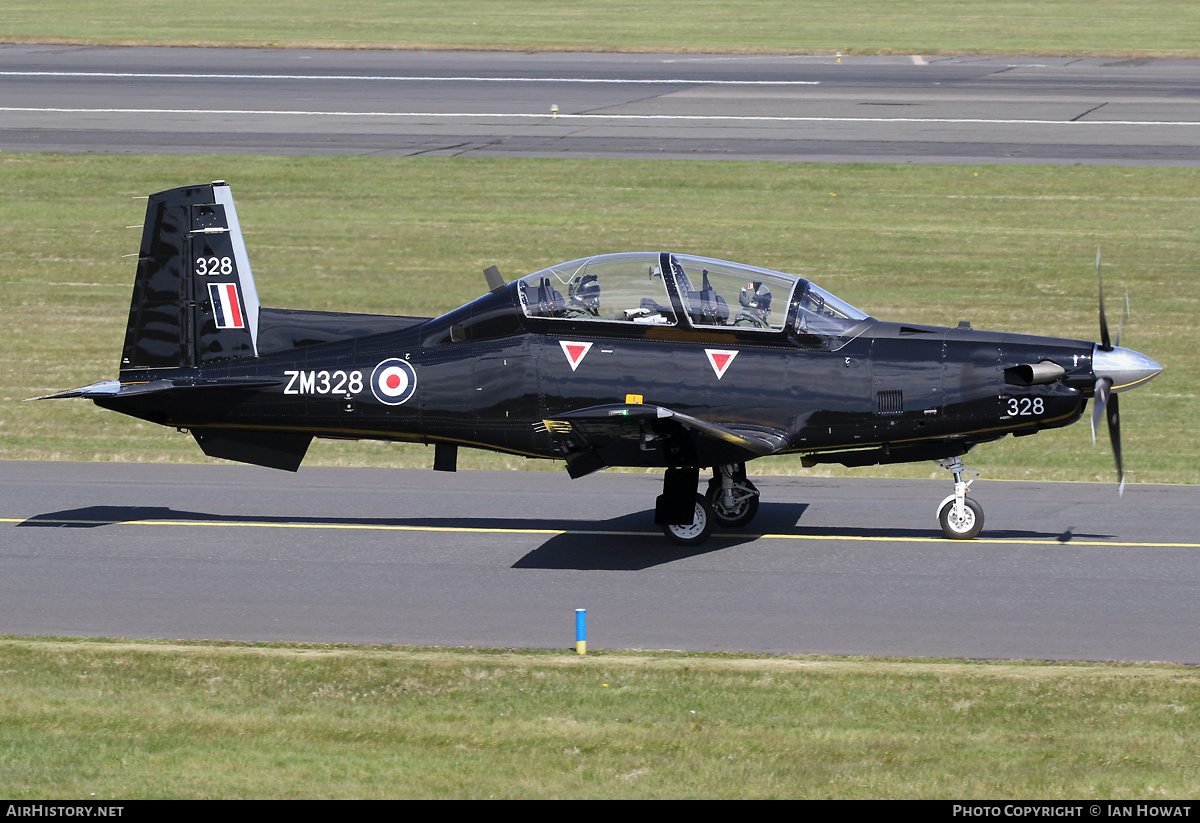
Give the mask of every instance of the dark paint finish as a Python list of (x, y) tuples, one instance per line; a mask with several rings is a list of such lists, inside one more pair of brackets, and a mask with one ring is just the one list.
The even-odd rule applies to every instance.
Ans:
[[(409, 441), (470, 447), (565, 461), (572, 477), (614, 465), (688, 469), (667, 475), (668, 509), (691, 507), (695, 468), (737, 466), (774, 453), (802, 453), (810, 461), (852, 465), (952, 458), (985, 441), (1067, 425), (1080, 418), (1097, 382), (1091, 342), (883, 322), (861, 314), (801, 278), (674, 254), (614, 255), (573, 262), (506, 284), (489, 272), (489, 293), (436, 319), (263, 309), (259, 303), (227, 184), (216, 183), (161, 192), (150, 197), (119, 380), (58, 395), (91, 397), (98, 405), (156, 423), (190, 430), (207, 455), (295, 471), (313, 437)], [(633, 287), (654, 295), (622, 314), (564, 313), (565, 294), (582, 295), (588, 266), (633, 271), (647, 261)], [(741, 306), (752, 305), (763, 277), (776, 288), (773, 327), (732, 326), (736, 302), (730, 286), (744, 271)], [(454, 467), (454, 453), (442, 450), (438, 467)]]

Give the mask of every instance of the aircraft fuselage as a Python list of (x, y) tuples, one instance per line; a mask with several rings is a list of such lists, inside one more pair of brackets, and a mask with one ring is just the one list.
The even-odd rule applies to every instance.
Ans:
[[(737, 529), (757, 512), (758, 492), (746, 474), (746, 462), (771, 455), (799, 453), (807, 464), (835, 461), (850, 466), (935, 459), (955, 475), (955, 493), (938, 505), (942, 529), (953, 539), (969, 539), (982, 529), (982, 508), (967, 493), (961, 456), (978, 443), (1071, 424), (1094, 396), (1093, 424), (1105, 414), (1121, 478), (1117, 393), (1151, 380), (1162, 368), (1148, 357), (1110, 343), (1101, 299), (1101, 343), (879, 321), (804, 278), (754, 266), (671, 252), (619, 252), (559, 263), (506, 284), (494, 267), (485, 271), (489, 293), (436, 319), (262, 308), (229, 187), (219, 181), (150, 195), (118, 378), (51, 396), (88, 398), (106, 408), (190, 432), (207, 455), (295, 471), (314, 437), (433, 443), (435, 470), (454, 470), (460, 446), (563, 461), (573, 478), (610, 466), (664, 467), (664, 490), (655, 503), (655, 520), (675, 543), (698, 544), (719, 524)], [(706, 493), (698, 493), (699, 470), (712, 467)]]
[[(820, 463), (829, 453), (852, 465), (913, 459), (913, 448), (942, 456), (961, 453), (976, 443), (1070, 424), (1081, 416), (1089, 393), (1071, 385), (1090, 386), (1093, 343), (1083, 341), (865, 320), (846, 344), (832, 351), (786, 330), (767, 335), (730, 329), (700, 332), (657, 326), (600, 327), (593, 323), (554, 323), (521, 317), (511, 286), (409, 330), (262, 353), (258, 358), (210, 362), (201, 366), (122, 371), (122, 383), (172, 381), (176, 390), (95, 399), (100, 405), (167, 426), (204, 431), (252, 432), (455, 444), (545, 458), (563, 457), (541, 422), (577, 408), (625, 404), (629, 398), (722, 423), (774, 427), (788, 432), (787, 452), (802, 452)], [(377, 366), (393, 359), (408, 363), (411, 394), (400, 402), (381, 402), (371, 385)], [(1005, 371), (1008, 366), (1043, 361), (1065, 364), (1066, 378), (1046, 384), (1025, 385)], [(620, 465), (666, 466), (680, 463), (680, 454), (631, 442)], [(729, 359), (720, 370), (712, 352)]]

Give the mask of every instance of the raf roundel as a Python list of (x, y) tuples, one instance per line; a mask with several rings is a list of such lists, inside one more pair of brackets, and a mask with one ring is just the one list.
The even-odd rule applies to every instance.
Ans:
[(401, 405), (410, 399), (415, 391), (417, 380), (413, 367), (405, 360), (394, 358), (380, 362), (374, 369), (371, 380), (371, 388), (376, 400), (387, 405)]

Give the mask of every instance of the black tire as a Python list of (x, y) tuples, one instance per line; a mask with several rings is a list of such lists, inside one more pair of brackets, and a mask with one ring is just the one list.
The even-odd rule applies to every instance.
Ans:
[(939, 521), (945, 535), (951, 539), (962, 540), (972, 539), (979, 535), (983, 527), (984, 521), (983, 509), (977, 501), (970, 497), (965, 497), (965, 516), (960, 523), (953, 518), (954, 500), (949, 501), (944, 505), (939, 513)]
[(677, 545), (686, 546), (696, 546), (702, 544), (711, 535), (716, 521), (711, 507), (703, 495), (697, 494), (694, 519), (692, 525), (663, 525), (662, 529), (666, 538)]
[(759, 498), (758, 491), (749, 480), (740, 481), (742, 485), (749, 487), (753, 494), (736, 502), (732, 508), (727, 508), (720, 503), (721, 489), (719, 478), (714, 478), (709, 484), (705, 496), (713, 512), (717, 524), (724, 528), (740, 528), (751, 522), (758, 512), (759, 504)]

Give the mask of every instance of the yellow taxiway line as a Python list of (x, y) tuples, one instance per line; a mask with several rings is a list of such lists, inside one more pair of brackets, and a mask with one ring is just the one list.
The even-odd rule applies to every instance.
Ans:
[[(256, 521), (146, 520), (99, 520), (75, 519), (0, 518), (0, 523), (58, 526), (93, 526), (116, 525), (151, 526), (175, 526), (320, 530), (424, 532), (528, 535), (556, 535), (570, 534), (596, 536), (661, 536), (659, 531), (621, 531), (597, 529), (543, 529), (520, 527), (470, 527), (335, 523), (277, 523)], [(739, 538), (743, 540), (784, 540), (850, 542), (933, 543), (968, 545), (1017, 545), (1200, 549), (1200, 543), (1146, 542), (1081, 540), (994, 538), (978, 537), (970, 541), (951, 541), (944, 537), (916, 537), (756, 533), (714, 533), (712, 537)]]

